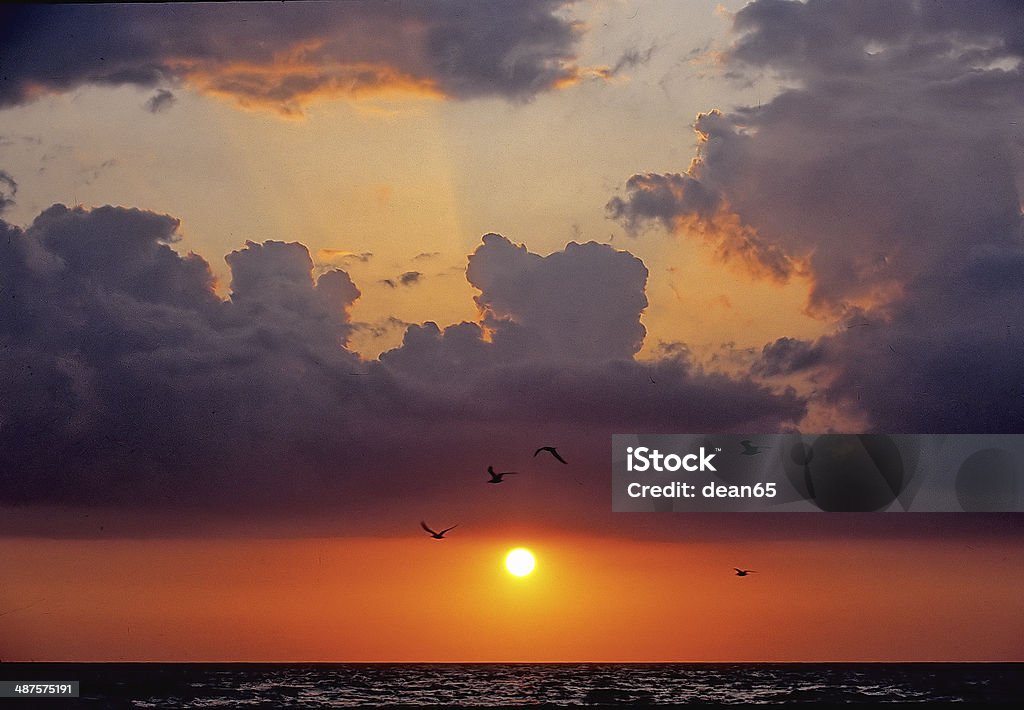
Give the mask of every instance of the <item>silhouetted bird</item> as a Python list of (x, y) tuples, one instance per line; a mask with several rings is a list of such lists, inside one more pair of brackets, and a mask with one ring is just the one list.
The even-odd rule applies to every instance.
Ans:
[(772, 447), (767, 447), (755, 445), (749, 440), (742, 440), (740, 443), (744, 450), (740, 453), (743, 455), (757, 455), (763, 450), (771, 448)]
[(550, 452), (554, 458), (564, 464), (568, 463), (560, 456), (555, 447), (549, 446), (542, 446), (535, 451), (534, 456), (535, 458), (540, 452), (545, 451)]
[(736, 571), (736, 576), (746, 576), (750, 573), (755, 573), (755, 570), (749, 570), (734, 568)]
[(423, 521), (421, 521), (421, 527), (435, 539), (443, 539), (445, 534), (449, 531), (457, 527), (457, 524), (443, 530), (439, 532), (433, 530)]
[(497, 473), (494, 471), (492, 466), (488, 466), (488, 472), (492, 478), (487, 482), (494, 484), (501, 483), (504, 476), (509, 475), (516, 475), (517, 472), (505, 472)]

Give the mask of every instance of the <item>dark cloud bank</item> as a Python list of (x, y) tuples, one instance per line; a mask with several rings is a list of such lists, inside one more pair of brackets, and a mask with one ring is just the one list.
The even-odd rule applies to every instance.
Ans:
[(165, 87), (147, 103), (152, 112), (168, 107), (174, 98), (165, 88), (184, 82), (202, 91), (231, 96), (244, 104), (271, 107), (284, 112), (298, 112), (307, 100), (318, 95), (350, 96), (396, 88), (459, 98), (490, 96), (524, 99), (576, 79), (581, 72), (574, 59), (579, 27), (563, 16), (563, 0), (452, 2), (432, 0), (421, 2), (205, 3), (12, 6), (0, 10), (0, 107), (22, 103), (42, 93), (66, 91), (87, 84)]
[[(429, 511), (464, 520), (467, 527), (531, 521), (594, 530), (623, 521), (608, 512), (609, 434), (622, 432), (776, 431), (804, 415), (805, 403), (790, 391), (775, 394), (750, 380), (705, 372), (677, 347), (659, 361), (636, 363), (643, 337), (646, 267), (633, 256), (594, 243), (571, 245), (545, 258), (490, 234), (470, 258), (467, 276), (478, 291), (482, 322), (408, 327), (402, 346), (366, 363), (347, 349), (348, 308), (360, 294), (340, 269), (315, 278), (307, 249), (297, 243), (249, 243), (226, 258), (232, 271), (231, 298), (216, 297), (209, 265), (168, 246), (176, 240), (173, 217), (112, 207), (85, 210), (53, 206), (25, 230), (0, 222), (0, 503), (15, 506), (7, 520), (30, 520), (33, 531), (60, 534), (58, 516), (14, 516), (18, 505), (180, 514), (177, 530), (188, 529), (195, 509), (236, 510), (250, 518), (332, 516), (334, 533), (391, 531)], [(768, 378), (826, 370), (833, 403), (857, 401), (880, 430), (913, 432), (1020, 431), (1024, 423), (1021, 190), (1022, 14), (1011, 4), (756, 2), (735, 16), (740, 35), (727, 60), (732, 73), (779, 72), (793, 87), (761, 107), (703, 114), (696, 123), (702, 148), (685, 174), (636, 174), (608, 210), (635, 230), (652, 220), (678, 232), (699, 235), (723, 258), (764, 277), (785, 280), (805, 269), (814, 282), (811, 307), (839, 323), (868, 322), (813, 343), (784, 338), (766, 347), (754, 372)], [(166, 6), (161, 13), (143, 5), (4, 9), (0, 106), (89, 83), (153, 86), (183, 81), (251, 103), (297, 111), (303, 99), (319, 91), (355, 91), (402, 81), (425, 81), (448, 95), (526, 97), (572, 78), (575, 28), (554, 14), (557, 2), (285, 5), (271, 20), (242, 4), (203, 7), (214, 21), (197, 22), (195, 6)], [(744, 529), (913, 533), (975, 525), (973, 516), (872, 516), (870, 525), (843, 516), (628, 516), (630, 531), (651, 526), (651, 520), (698, 534)], [(539, 444), (558, 444), (586, 485), (540, 468), (530, 453)], [(309, 52), (309, 64), (336, 66), (333, 75), (279, 70), (271, 59), (285, 49)], [(532, 472), (505, 486), (487, 486), (481, 473), (489, 464)]]
[(960, 3), (760, 0), (735, 14), (736, 40), (725, 61), (731, 75), (775, 74), (789, 87), (763, 106), (709, 112), (698, 117), (699, 156), (684, 174), (635, 174), (608, 204), (609, 214), (634, 231), (650, 223), (705, 240), (722, 259), (760, 275), (783, 280), (804, 269), (813, 281), (810, 309), (837, 322), (837, 334), (809, 344), (785, 338), (767, 346), (755, 371), (767, 376), (815, 373), (827, 382), (826, 399), (862, 409), (876, 429), (891, 432), (1024, 432), (1024, 248), (1020, 191), (1024, 182), (1024, 8), (1013, 2)]
[[(345, 348), (352, 327), (347, 310), (361, 293), (343, 270), (329, 270), (314, 281), (312, 259), (301, 243), (248, 243), (226, 257), (232, 275), (228, 300), (216, 296), (210, 268), (201, 257), (175, 253), (177, 221), (169, 216), (111, 206), (87, 210), (54, 205), (25, 229), (0, 222), (0, 378), (6, 385), (0, 412), (0, 499), (4, 504), (262, 510), (371, 516), (421, 508), (430, 500), (488, 515), (542, 517), (556, 519), (592, 497), (595, 511), (606, 515), (610, 433), (625, 431), (773, 431), (798, 421), (806, 407), (792, 392), (774, 394), (751, 381), (705, 373), (683, 354), (645, 365), (632, 358), (642, 344), (647, 269), (636, 257), (596, 243), (576, 244), (544, 258), (491, 233), (470, 257), (467, 276), (478, 291), (483, 325), (466, 322), (442, 329), (432, 323), (409, 326), (401, 346), (368, 363)], [(484, 485), (486, 466), (535, 466), (532, 449), (551, 442), (572, 453), (575, 475), (590, 482), (571, 497), (545, 503), (535, 485), (577, 485), (563, 472), (549, 471), (502, 490), (507, 508), (482, 509), (477, 499), (496, 487)]]

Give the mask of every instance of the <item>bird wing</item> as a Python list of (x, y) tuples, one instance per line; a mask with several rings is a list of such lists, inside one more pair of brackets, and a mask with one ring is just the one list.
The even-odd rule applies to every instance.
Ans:
[(457, 527), (457, 524), (443, 530), (438, 534), (443, 535), (449, 531)]
[(556, 459), (564, 464), (568, 463), (560, 456), (555, 447), (551, 446), (544, 446), (537, 449), (534, 454), (535, 458), (541, 451), (547, 451), (551, 453)]
[(734, 568), (736, 571), (737, 572), (741, 573), (745, 570), (741, 570), (740, 568)]
[(429, 527), (428, 527), (424, 521), (421, 521), (421, 527), (427, 532), (433, 535), (436, 535), (437, 533)]

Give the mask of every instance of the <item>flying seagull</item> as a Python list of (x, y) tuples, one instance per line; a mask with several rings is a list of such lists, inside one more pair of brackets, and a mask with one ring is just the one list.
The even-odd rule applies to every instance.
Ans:
[(749, 570), (737, 568), (733, 568), (736, 570), (736, 576), (746, 576), (750, 573), (756, 573), (756, 570)]
[(421, 527), (435, 539), (443, 539), (445, 534), (449, 531), (457, 527), (457, 524), (443, 530), (439, 532), (433, 530), (423, 521), (421, 521)]
[(540, 452), (545, 451), (550, 452), (555, 459), (564, 464), (568, 463), (560, 456), (555, 447), (551, 446), (542, 446), (535, 451), (534, 456), (535, 458)]
[(740, 453), (743, 455), (755, 455), (761, 453), (761, 451), (772, 447), (759, 446), (752, 444), (751, 440), (742, 440), (740, 443), (744, 450)]
[(488, 472), (492, 478), (487, 482), (494, 484), (501, 483), (504, 476), (509, 475), (514, 475), (518, 472), (505, 472), (497, 473), (494, 471), (492, 466), (488, 466)]

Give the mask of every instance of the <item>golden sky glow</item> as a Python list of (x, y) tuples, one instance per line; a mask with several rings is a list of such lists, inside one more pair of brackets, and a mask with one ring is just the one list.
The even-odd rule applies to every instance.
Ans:
[[(1019, 656), (1024, 624), (1016, 609), (1016, 591), (1024, 581), (1019, 551), (1013, 543), (892, 542), (634, 543), (598, 538), (474, 538), (462, 528), (440, 543), (426, 538), (166, 541), (9, 539), (0, 543), (7, 565), (0, 610), (28, 606), (0, 617), (6, 659), (90, 661), (146, 660), (333, 661), (496, 661), (835, 660), (1008, 660)], [(514, 578), (504, 568), (504, 556), (515, 543), (526, 543), (543, 562), (528, 577)], [(1004, 569), (1005, 586), (986, 582), (987, 569)], [(737, 578), (732, 566), (758, 569), (758, 575)]]
[[(308, 46), (272, 65), (218, 65), (215, 77), (196, 64), (185, 75), (209, 95), (179, 91), (172, 109), (137, 121), (146, 93), (132, 88), (88, 88), (5, 111), (11, 125), (44, 127), (52, 143), (75, 147), (48, 160), (45, 174), (18, 164), (40, 159), (30, 144), (5, 153), (7, 170), (18, 175), (21, 196), (7, 219), (29, 220), (49, 202), (131, 205), (171, 214), (182, 219), (180, 252), (195, 251), (205, 257), (220, 278), (219, 292), (229, 293), (223, 256), (250, 240), (279, 239), (304, 243), (316, 258), (321, 248), (373, 254), (371, 261), (345, 265), (364, 296), (354, 305), (353, 318), (374, 324), (391, 315), (408, 322), (437, 321), (440, 325), (475, 319), (474, 292), (464, 278), (465, 260), (485, 233), (495, 231), (542, 254), (563, 248), (566, 242), (594, 240), (636, 253), (650, 265), (647, 345), (684, 339), (696, 348), (732, 338), (746, 347), (782, 333), (822, 333), (825, 326), (802, 315), (807, 290), (798, 283), (783, 287), (740, 280), (691, 245), (656, 232), (632, 239), (602, 211), (610, 190), (639, 165), (652, 170), (674, 158), (682, 160), (693, 141), (685, 126), (706, 104), (707, 83), (682, 71), (666, 74), (663, 94), (620, 75), (613, 81), (589, 79), (518, 105), (485, 98), (467, 104), (429, 99), (430, 91), (387, 93), (397, 84), (390, 78), (365, 94), (342, 81), (329, 84), (338, 90), (302, 101), (302, 112), (285, 121), (277, 111), (238, 111), (234, 103), (217, 100), (217, 81), (229, 86), (232, 72), (257, 87), (231, 94), (254, 103), (274, 82), (309, 71), (349, 70), (314, 65)], [(704, 32), (727, 24), (713, 9), (652, 5), (622, 25), (618, 5), (576, 6), (585, 15), (584, 66), (616, 63), (608, 44), (661, 27), (668, 16), (688, 29), (674, 41), (698, 43)], [(369, 358), (400, 342), (400, 328), (375, 336), (356, 333), (352, 345)], [(415, 269), (427, 277), (414, 289), (392, 289), (381, 281)], [(654, 53), (647, 73), (670, 70), (669, 56)], [(610, 140), (613, 126), (631, 125), (631, 141)], [(718, 99), (744, 96), (742, 88), (721, 87)], [(95, 167), (113, 158), (113, 164), (92, 176)], [(427, 261), (413, 261), (424, 253), (438, 255)]]

